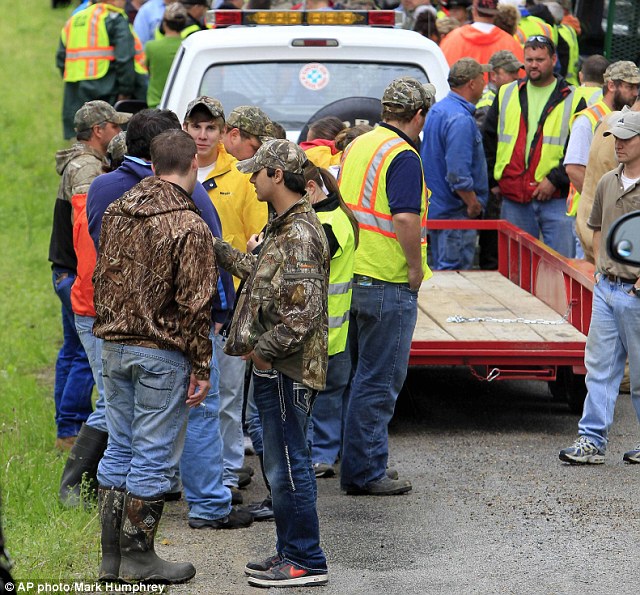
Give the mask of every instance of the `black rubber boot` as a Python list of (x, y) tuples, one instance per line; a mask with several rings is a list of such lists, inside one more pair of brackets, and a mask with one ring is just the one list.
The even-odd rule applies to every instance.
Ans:
[(119, 573), (120, 578), (126, 582), (136, 582), (141, 581), (176, 584), (186, 582), (195, 576), (196, 571), (193, 565), (189, 563), (175, 563), (166, 561), (157, 556), (154, 547), (154, 542), (157, 529), (164, 508), (164, 498), (144, 499), (127, 492), (125, 499), (124, 513), (120, 537), (120, 549), (121, 559)]
[(124, 491), (114, 488), (98, 487), (98, 504), (101, 527), (101, 543), (102, 555), (99, 573), (99, 580), (103, 582), (114, 582), (119, 581), (120, 553), (120, 537), (125, 495)]
[(63, 472), (60, 485), (59, 497), (62, 504), (68, 507), (78, 506), (82, 503), (81, 492), (81, 485), (84, 477), (89, 483), (91, 492), (95, 494), (98, 486), (96, 477), (98, 464), (107, 448), (108, 434), (84, 423), (68, 456)]

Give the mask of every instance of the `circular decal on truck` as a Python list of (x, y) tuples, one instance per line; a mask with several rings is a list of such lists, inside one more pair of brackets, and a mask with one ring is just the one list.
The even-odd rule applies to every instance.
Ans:
[(323, 65), (319, 63), (309, 63), (302, 67), (299, 74), (299, 79), (302, 86), (310, 90), (315, 91), (323, 89), (329, 82), (330, 77), (328, 69)]

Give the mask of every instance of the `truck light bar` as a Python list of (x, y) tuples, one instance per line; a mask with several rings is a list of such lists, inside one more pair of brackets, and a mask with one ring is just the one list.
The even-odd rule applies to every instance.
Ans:
[(237, 25), (361, 25), (393, 27), (402, 21), (402, 14), (396, 11), (385, 10), (371, 11), (350, 11), (346, 10), (316, 11), (280, 11), (270, 10), (266, 11), (254, 10), (211, 10), (206, 13), (205, 22), (208, 27), (223, 27)]

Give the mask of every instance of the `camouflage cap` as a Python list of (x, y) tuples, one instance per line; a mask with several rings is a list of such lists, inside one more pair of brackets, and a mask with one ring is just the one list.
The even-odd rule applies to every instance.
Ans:
[(611, 81), (622, 81), (631, 84), (640, 84), (640, 70), (633, 61), (617, 61), (608, 66), (604, 73), (604, 80), (605, 84)]
[(108, 145), (107, 150), (107, 154), (112, 161), (119, 161), (123, 159), (127, 151), (126, 140), (126, 132), (122, 131), (116, 135), (112, 138)]
[(603, 136), (607, 136), (612, 135), (616, 138), (624, 140), (630, 139), (637, 135), (640, 135), (640, 113), (629, 110), (629, 111), (623, 113), (619, 120), (616, 122), (610, 130), (603, 133)]
[(521, 68), (523, 68), (523, 63), (517, 59), (517, 57), (511, 52), (507, 50), (501, 50), (494, 53), (489, 60), (489, 64), (493, 70), (499, 68), (512, 73), (516, 72)]
[(206, 96), (200, 96), (188, 103), (185, 115), (185, 121), (189, 118), (193, 110), (198, 106), (202, 106), (210, 113), (213, 118), (220, 118), (224, 119), (224, 113), (222, 104), (217, 99)]
[(476, 78), (481, 74), (494, 70), (490, 64), (483, 65), (471, 58), (463, 58), (452, 64), (448, 77), (448, 82), (451, 87), (459, 87)]
[(414, 78), (410, 77), (401, 77), (391, 82), (385, 89), (381, 102), (386, 110), (392, 112), (401, 112), (413, 110), (417, 110), (423, 107), (428, 108), (435, 102), (435, 88), (431, 83), (423, 84)]
[(238, 106), (231, 111), (227, 119), (227, 126), (230, 128), (237, 128), (247, 133), (255, 136), (264, 142), (266, 139), (274, 136), (271, 120), (259, 107), (253, 106)]
[(107, 122), (109, 122), (120, 125), (127, 123), (132, 115), (131, 113), (119, 112), (114, 109), (109, 103), (99, 100), (93, 100), (85, 103), (76, 113), (74, 117), (74, 127), (76, 132), (80, 132), (91, 129), (93, 126)]
[(278, 169), (295, 174), (302, 174), (305, 166), (308, 160), (304, 151), (296, 144), (285, 139), (270, 139), (263, 143), (254, 156), (246, 160), (240, 161), (236, 164), (238, 170), (243, 173), (254, 173), (265, 168), (271, 168)]

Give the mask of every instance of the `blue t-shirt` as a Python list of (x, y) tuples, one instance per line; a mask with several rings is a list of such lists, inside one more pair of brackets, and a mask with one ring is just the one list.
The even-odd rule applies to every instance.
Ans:
[(488, 174), (481, 134), (474, 119), (475, 106), (456, 93), (451, 91), (445, 98), (435, 104), (428, 113), (423, 131), (423, 139), (420, 152), (424, 169), (426, 183), (431, 193), (429, 208), (429, 219), (467, 219), (466, 204), (455, 191), (474, 191), (480, 203), (485, 207), (488, 200)]
[[(392, 160), (386, 173), (386, 182), (387, 196), (391, 213), (396, 214), (406, 212), (420, 214), (422, 203), (423, 176), (421, 163), (418, 154), (411, 151), (403, 151)], [(415, 148), (415, 145), (408, 136), (395, 127), (385, 123), (379, 125), (393, 131)]]

